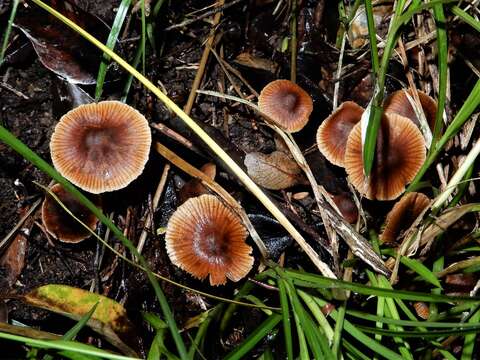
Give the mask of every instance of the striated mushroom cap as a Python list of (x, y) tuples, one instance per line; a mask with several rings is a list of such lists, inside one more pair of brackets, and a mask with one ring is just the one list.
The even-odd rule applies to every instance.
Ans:
[(288, 80), (277, 80), (270, 83), (262, 89), (258, 101), (258, 105), (261, 112), (267, 116), (272, 121), (281, 128), (288, 132), (298, 132), (307, 124), (310, 115), (313, 110), (313, 103), (309, 94), (296, 84)]
[(81, 105), (64, 115), (56, 126), (50, 142), (50, 148), (53, 165), (63, 176), (82, 189), (95, 194), (121, 189), (125, 187), (141, 174), (148, 159), (151, 143), (151, 134), (147, 120), (135, 109), (123, 103), (116, 101), (103, 101), (103, 102)]
[(429, 198), (424, 194), (415, 192), (411, 192), (404, 195), (394, 206), (387, 216), (384, 229), (380, 237), (380, 241), (387, 243), (393, 243), (401, 233), (409, 228), (420, 214), (429, 206), (430, 202)]
[(406, 186), (415, 176), (424, 162), (426, 156), (425, 141), (420, 131), (414, 123), (407, 118), (391, 113), (383, 115), (378, 134), (375, 158), (371, 174), (368, 179), (364, 176), (362, 151), (361, 130), (361, 122), (354, 126), (348, 138), (345, 156), (345, 168), (350, 181), (359, 192), (367, 198), (373, 200), (391, 200), (396, 198), (404, 192)]
[(320, 151), (328, 161), (337, 166), (344, 167), (344, 159), (347, 140), (351, 130), (361, 119), (364, 109), (354, 102), (350, 101), (346, 101), (324, 121), (322, 123), (318, 129), (317, 134), (317, 145)]
[(212, 195), (202, 195), (198, 197), (189, 199), (177, 209), (168, 222), (166, 236), (166, 246), (168, 254), (173, 264), (188, 272), (196, 278), (203, 279), (209, 276), (211, 286), (226, 284), (227, 279), (237, 282), (247, 275), (253, 266), (254, 258), (250, 255), (253, 249), (245, 243), (248, 233), (238, 217), (229, 210), (222, 202)]
[[(421, 125), (412, 105), (407, 97), (407, 92), (413, 100), (413, 89), (395, 91), (386, 98), (384, 104), (384, 111), (397, 114), (411, 119), (417, 126)], [(430, 129), (433, 129), (435, 124), (435, 118), (437, 109), (437, 105), (436, 101), (422, 91), (417, 90), (420, 102)]]
[[(68, 243), (77, 243), (89, 237), (91, 233), (64, 210), (58, 202), (51, 196), (47, 194), (43, 203), (41, 212), (42, 222), (48, 232), (60, 241)], [(94, 230), (98, 221), (95, 215), (83, 205), (72, 195), (59, 184), (56, 184), (50, 189), (59, 199), (74, 215), (91, 229)], [(98, 208), (100, 205), (100, 200), (99, 196), (94, 196), (90, 198)]]

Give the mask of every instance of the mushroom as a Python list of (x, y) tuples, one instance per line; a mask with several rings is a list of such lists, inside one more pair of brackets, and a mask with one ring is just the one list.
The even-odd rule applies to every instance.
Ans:
[(318, 129), (317, 134), (317, 145), (320, 151), (325, 157), (329, 161), (333, 164), (342, 167), (344, 166), (344, 159), (347, 140), (351, 130), (361, 119), (364, 109), (354, 102), (350, 101), (346, 101), (338, 108), (325, 120), (322, 123)]
[(357, 222), (358, 216), (358, 210), (354, 202), (351, 197), (348, 193), (341, 193), (339, 194), (332, 195), (332, 199), (335, 204), (343, 217), (348, 223), (353, 224)]
[(288, 80), (276, 80), (268, 84), (262, 90), (259, 97), (258, 104), (261, 113), (265, 115), (278, 126), (286, 131), (291, 133), (300, 131), (307, 123), (310, 115), (313, 110), (313, 103), (309, 94), (296, 84)]
[(151, 142), (151, 134), (147, 120), (136, 109), (117, 101), (103, 101), (103, 102), (81, 105), (64, 115), (56, 126), (50, 142), (50, 148), (53, 165), (63, 176), (82, 189), (95, 194), (124, 188), (141, 174), (148, 159)]
[[(208, 194), (208, 189), (203, 185), (201, 179), (194, 178), (189, 181), (185, 183), (179, 192), (179, 197), (180, 203), (184, 203), (186, 201), (190, 198), (199, 196), (203, 194)], [(201, 171), (205, 174), (212, 180), (214, 180), (216, 175), (216, 165), (212, 163), (206, 163), (201, 167)]]
[[(47, 194), (43, 203), (41, 212), (42, 222), (47, 232), (62, 242), (71, 243), (77, 243), (89, 237), (91, 233), (68, 213), (51, 195)], [(91, 229), (94, 230), (98, 221), (95, 215), (82, 204), (59, 184), (55, 184), (50, 190), (53, 192), (71, 213)], [(96, 206), (100, 207), (100, 197), (98, 196), (91, 196), (91, 199)]]
[(222, 202), (212, 195), (202, 195), (198, 197), (189, 199), (177, 209), (168, 222), (165, 239), (167, 251), (172, 263), (199, 279), (210, 277), (211, 286), (226, 284), (227, 278), (235, 282), (246, 276), (253, 266), (254, 258), (250, 255), (253, 249), (245, 243), (248, 233), (238, 217), (227, 208)]
[(364, 174), (362, 150), (361, 129), (361, 123), (356, 124), (350, 133), (347, 143), (345, 155), (345, 168), (350, 181), (359, 192), (367, 198), (373, 200), (391, 200), (396, 198), (404, 192), (405, 185), (413, 179), (425, 161), (426, 152), (424, 139), (420, 131), (411, 120), (397, 114), (389, 113), (382, 116), (381, 124), (379, 128), (374, 163), (368, 180)]
[(244, 163), (247, 169), (248, 175), (259, 185), (267, 189), (274, 190), (282, 190), (291, 187), (300, 183), (305, 179), (302, 176), (302, 171), (296, 162), (288, 155), (281, 151), (275, 151), (270, 154), (265, 154), (258, 152), (249, 153), (245, 156)]
[(398, 201), (387, 215), (384, 228), (380, 236), (380, 240), (385, 243), (391, 243), (395, 241), (402, 231), (406, 231), (423, 211), (429, 206), (430, 202), (429, 198), (424, 194), (415, 192), (411, 192), (406, 194)]
[[(384, 106), (384, 111), (394, 113), (409, 118), (418, 126), (420, 126), (420, 122), (410, 100), (408, 99), (407, 94), (413, 99), (413, 89), (395, 91), (385, 99)], [(435, 100), (423, 92), (417, 90), (418, 96), (424, 113), (430, 129), (433, 129), (435, 124), (435, 118), (437, 110), (437, 104)]]

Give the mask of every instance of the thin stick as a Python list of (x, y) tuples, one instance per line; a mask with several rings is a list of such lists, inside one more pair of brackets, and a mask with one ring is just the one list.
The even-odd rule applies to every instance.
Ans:
[(137, 247), (138, 252), (141, 254), (147, 237), (148, 233), (147, 229), (149, 229), (153, 222), (154, 213), (158, 206), (159, 201), (164, 189), (168, 175), (169, 170), (171, 165), (167, 164), (164, 167), (164, 168), (160, 179), (152, 202), (152, 212), (148, 214), (144, 225), (144, 229), (143, 229), (138, 242)]
[[(191, 91), (188, 98), (187, 103), (184, 108), (185, 114), (189, 115), (191, 111), (196, 98), (196, 92), (198, 89), (203, 78), (204, 73), (207, 62), (210, 54), (210, 50), (214, 42), (215, 36), (215, 31), (217, 26), (220, 22), (222, 12), (216, 13), (213, 21), (213, 25), (206, 43), (200, 62), (199, 67), (192, 85)], [(224, 3), (224, 0), (219, 0), (219, 4), (221, 7)]]
[(10, 239), (37, 208), (40, 204), (42, 199), (38, 199), (30, 208), (26, 213), (17, 223), (8, 234), (4, 237), (0, 243), (0, 253), (1, 253), (3, 249), (8, 243)]
[[(178, 28), (187, 26), (193, 23), (223, 11), (235, 5), (244, 0), (233, 0), (233, 1), (227, 4), (219, 6), (212, 10), (208, 11), (201, 15), (195, 16), (195, 18), (188, 20), (186, 20), (180, 23), (172, 25), (164, 29), (166, 30), (163, 31), (170, 31)], [(219, 1), (220, 3), (224, 3), (224, 1)]]

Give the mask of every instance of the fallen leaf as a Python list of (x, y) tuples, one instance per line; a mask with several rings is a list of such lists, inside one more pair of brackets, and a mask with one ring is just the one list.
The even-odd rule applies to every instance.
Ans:
[(303, 178), (301, 174), (301, 170), (297, 163), (284, 152), (275, 151), (270, 154), (265, 154), (257, 152), (253, 152), (246, 155), (244, 163), (247, 168), (248, 175), (259, 185), (267, 189), (274, 190), (278, 190), (285, 189), (303, 182)]
[[(36, 6), (30, 6), (21, 10), (15, 20), (15, 26), (21, 30), (31, 42), (42, 64), (47, 68), (68, 81), (77, 84), (94, 84), (102, 55), (96, 48), (78, 34), (51, 16), (45, 14), (44, 10)], [(60, 12), (89, 32), (104, 43), (110, 31), (108, 26), (98, 18), (82, 10), (74, 4), (67, 1), (55, 2), (55, 9)]]
[(58, 285), (54, 284), (40, 287), (23, 296), (23, 300), (28, 304), (55, 312), (77, 320), (90, 311), (94, 305), (98, 303), (97, 308), (88, 322), (87, 325), (106, 338), (108, 342), (115, 346), (125, 354), (131, 356), (138, 356), (133, 348), (138, 348), (138, 339), (135, 333), (133, 325), (128, 318), (125, 310), (122, 305), (104, 296), (80, 289), (64, 285)]

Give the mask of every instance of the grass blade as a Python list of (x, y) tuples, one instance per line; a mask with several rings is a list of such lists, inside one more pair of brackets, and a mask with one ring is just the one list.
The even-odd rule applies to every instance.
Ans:
[[(122, 0), (119, 6), (109, 35), (107, 40), (106, 45), (109, 49), (113, 49), (117, 41), (120, 32), (127, 14), (129, 7), (131, 3), (131, 0)], [(95, 98), (97, 102), (100, 99), (103, 91), (103, 87), (110, 58), (107, 54), (103, 54), (103, 58), (100, 64), (98, 73), (97, 78), (97, 82), (95, 92)]]
[(447, 82), (448, 70), (448, 48), (446, 26), (446, 20), (442, 4), (438, 4), (433, 7), (433, 11), (436, 27), (437, 48), (438, 54), (438, 74), (439, 79), (438, 98), (437, 109), (433, 134), (432, 141), (430, 149), (435, 148), (435, 145), (440, 137), (443, 126), (443, 116), (446, 103)]
[(416, 176), (407, 189), (407, 191), (411, 191), (419, 183), (423, 176), (436, 159), (448, 141), (456, 135), (465, 123), (480, 104), (480, 80), (477, 80), (477, 82), (461, 108), (436, 145), (435, 148), (431, 147), (431, 151), (422, 167), (419, 171)]
[(451, 8), (452, 13), (461, 18), (464, 22), (468, 24), (472, 27), (477, 31), (480, 32), (480, 22), (467, 13), (456, 5), (455, 5), (451, 7)]
[[(473, 358), (474, 356), (474, 349), (476, 341), (477, 333), (473, 333), (475, 334), (470, 334), (465, 336), (464, 343), (461, 360), (468, 360)], [(478, 324), (480, 321), (480, 310), (479, 308), (469, 320), (468, 323), (474, 323)]]
[(286, 269), (285, 272), (288, 277), (292, 279), (293, 283), (303, 287), (318, 288), (339, 288), (345, 290), (350, 290), (357, 293), (369, 296), (382, 296), (387, 298), (391, 298), (403, 300), (433, 302), (449, 303), (453, 302), (480, 303), (480, 297), (458, 296), (450, 296), (427, 293), (388, 289), (364, 285), (340, 280), (332, 279), (309, 273)]
[(270, 316), (259, 326), (256, 329), (243, 343), (230, 353), (223, 359), (228, 360), (239, 360), (243, 358), (249, 351), (253, 349), (256, 344), (263, 338), (272, 330), (273, 330), (278, 323), (282, 320), (282, 316), (278, 314), (274, 314)]
[[(345, 318), (344, 323), (344, 331), (348, 332), (349, 334), (368, 348), (380, 355), (388, 359), (393, 360), (399, 360), (403, 359), (402, 356), (386, 347), (381, 344), (368, 336), (361, 331), (355, 326), (347, 320)], [(327, 302), (316, 297), (313, 297), (320, 307), (327, 305)], [(338, 317), (338, 313), (335, 308), (329, 315), (336, 321)]]
[(287, 354), (287, 360), (294, 360), (293, 353), (293, 346), (291, 326), (290, 315), (286, 289), (285, 282), (283, 279), (279, 279), (278, 284), (279, 293), (280, 297), (280, 303), (282, 310), (283, 327), (285, 340), (285, 346)]
[(10, 37), (11, 31), (16, 14), (20, 0), (14, 0), (13, 3), (9, 19), (7, 25), (6, 29), (5, 29), (3, 38), (2, 45), (0, 52), (0, 67), (3, 63), (5, 55), (8, 45), (8, 41)]

